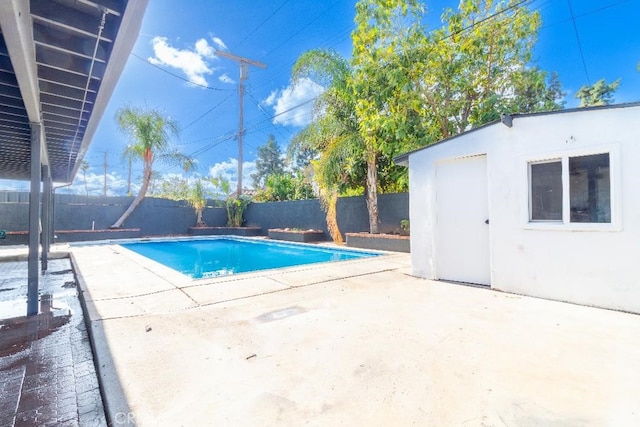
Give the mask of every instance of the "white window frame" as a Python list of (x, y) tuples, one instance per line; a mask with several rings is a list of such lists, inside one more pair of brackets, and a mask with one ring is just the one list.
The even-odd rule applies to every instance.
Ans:
[[(543, 156), (529, 157), (525, 159), (526, 183), (526, 198), (524, 224), (524, 229), (541, 230), (586, 231), (620, 231), (622, 227), (620, 215), (621, 210), (620, 201), (620, 183), (621, 175), (620, 171), (619, 148), (616, 144), (552, 153)], [(570, 191), (569, 168), (569, 158), (592, 155), (609, 154), (611, 219), (611, 223), (579, 223), (570, 221)], [(562, 168), (562, 220), (531, 220), (531, 178), (530, 165), (538, 163), (548, 163), (561, 160)]]
[[(528, 217), (527, 219), (529, 223), (540, 223), (549, 224), (547, 223), (555, 224), (564, 222), (564, 196), (565, 192), (564, 183), (564, 163), (562, 162), (562, 158), (558, 157), (558, 158), (535, 161), (531, 161), (527, 163), (528, 183), (527, 182), (528, 205), (527, 213)], [(532, 218), (533, 210), (533, 203), (531, 187), (532, 185), (532, 165), (536, 165), (553, 163), (557, 163), (561, 163), (561, 177), (563, 198), (562, 201), (562, 207), (563, 217), (558, 220), (552, 220), (534, 219)]]

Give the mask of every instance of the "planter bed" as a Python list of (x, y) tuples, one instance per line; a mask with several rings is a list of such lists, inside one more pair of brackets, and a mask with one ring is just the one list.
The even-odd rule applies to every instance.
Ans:
[(189, 227), (188, 234), (194, 236), (221, 235), (233, 235), (249, 237), (254, 236), (260, 236), (262, 233), (262, 227)]
[[(131, 229), (111, 229), (89, 230), (56, 230), (54, 233), (55, 236), (54, 243), (60, 243), (86, 241), (91, 241), (115, 239), (127, 239), (140, 237), (140, 228), (133, 228)], [(28, 245), (29, 231), (6, 231), (6, 239), (0, 239), (0, 245)]]
[(28, 231), (6, 231), (5, 239), (0, 239), (0, 246), (11, 245), (28, 245), (28, 235), (29, 235)]
[(112, 229), (90, 230), (56, 230), (54, 234), (56, 235), (55, 242), (57, 243), (104, 240), (117, 239), (128, 239), (140, 237), (141, 229), (137, 228), (132, 228), (128, 229)]
[(366, 249), (382, 250), (387, 251), (403, 252), (410, 253), (410, 237), (408, 236), (392, 234), (372, 234), (362, 232), (364, 233), (346, 233), (346, 242), (347, 246)]
[(270, 239), (304, 243), (315, 242), (324, 240), (324, 232), (320, 230), (301, 230), (279, 229), (268, 229), (268, 236)]

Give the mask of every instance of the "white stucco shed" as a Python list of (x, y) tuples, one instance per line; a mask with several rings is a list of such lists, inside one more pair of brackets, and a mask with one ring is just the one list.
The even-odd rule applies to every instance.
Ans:
[(399, 157), (395, 161), (409, 166), (412, 271), (414, 275), (427, 278), (480, 284), (504, 291), (582, 304), (640, 313), (640, 265), (640, 103), (602, 107), (584, 108), (545, 113), (507, 116), (500, 122), (495, 122)]

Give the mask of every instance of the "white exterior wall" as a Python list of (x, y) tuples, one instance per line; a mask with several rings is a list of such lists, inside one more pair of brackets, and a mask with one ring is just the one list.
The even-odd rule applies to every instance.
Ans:
[[(522, 294), (640, 313), (640, 274), (636, 269), (640, 261), (640, 106), (631, 107), (588, 110), (514, 118), (512, 129), (499, 123), (471, 132), (437, 145), (410, 154), (410, 205), (412, 266), (414, 275), (434, 279), (438, 278), (435, 260), (438, 255), (434, 239), (436, 212), (435, 168), (437, 161), (472, 155), (487, 154), (487, 162), (490, 233), (491, 288)], [(603, 150), (610, 151), (612, 224), (570, 224), (528, 223), (529, 198), (528, 163), (536, 160), (597, 153)], [(460, 209), (470, 208), (460, 199)]]

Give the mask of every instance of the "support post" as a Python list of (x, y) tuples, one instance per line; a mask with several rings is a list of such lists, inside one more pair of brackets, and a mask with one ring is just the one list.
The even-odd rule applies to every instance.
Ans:
[(50, 167), (46, 165), (42, 166), (43, 182), (42, 216), (42, 234), (41, 238), (42, 242), (41, 269), (43, 272), (48, 270), (48, 255), (50, 251), (51, 235), (52, 224), (51, 223), (51, 202), (52, 182), (50, 172)]
[(28, 240), (29, 244), (28, 255), (28, 280), (27, 303), (27, 316), (38, 315), (38, 310), (39, 272), (38, 265), (40, 226), (40, 197), (41, 175), (42, 123), (31, 123), (31, 156), (30, 175), (29, 224), (29, 229)]

